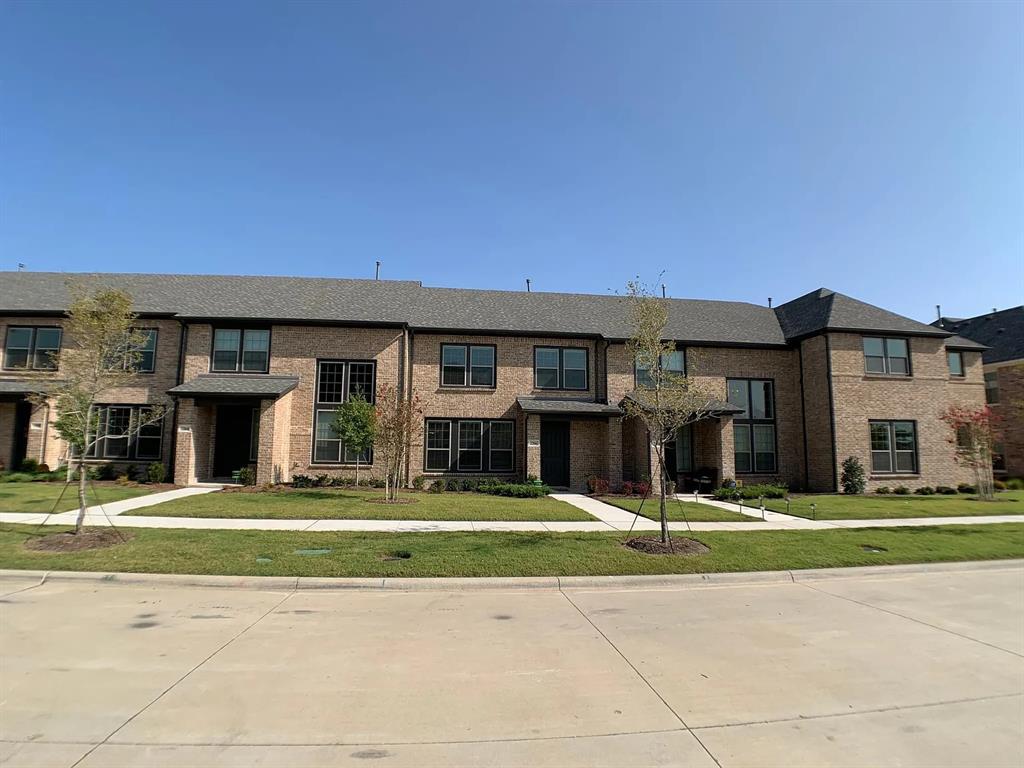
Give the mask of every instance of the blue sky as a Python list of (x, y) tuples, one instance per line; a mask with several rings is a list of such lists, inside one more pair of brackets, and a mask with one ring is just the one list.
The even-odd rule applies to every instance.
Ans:
[(604, 293), (636, 275), (651, 281), (663, 270), (670, 295), (778, 303), (823, 285), (928, 321), (940, 302), (946, 314), (967, 315), (1021, 303), (1024, 271), (1024, 6), (1020, 3), (714, 3), (422, 2), (398, 3), (6, 2), (0, 12), (0, 267), (29, 269), (372, 276), (375, 259), (383, 262), (382, 275), (436, 285), (520, 289), (528, 276), (536, 289)]

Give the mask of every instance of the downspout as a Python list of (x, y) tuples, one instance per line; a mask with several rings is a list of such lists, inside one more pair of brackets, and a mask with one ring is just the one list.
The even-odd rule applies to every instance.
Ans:
[[(175, 398), (174, 406), (172, 416), (172, 436), (171, 441), (169, 474), (172, 481), (175, 476), (178, 435), (178, 417), (177, 398)], [(180, 327), (179, 338), (179, 358), (175, 380), (176, 386), (182, 383), (187, 339), (187, 326), (183, 321), (179, 320)]]
[(798, 355), (800, 375), (799, 374), (801, 399), (801, 414), (803, 443), (804, 465), (804, 483), (805, 489), (809, 489), (810, 485), (809, 470), (809, 454), (807, 438), (806, 405), (806, 400), (804, 378), (804, 370), (802, 350), (802, 340), (798, 345)]
[[(412, 361), (414, 337), (412, 332), (406, 324), (403, 326), (402, 347), (402, 354), (400, 362), (400, 385), (406, 388), (407, 401), (411, 404), (413, 396), (413, 368)], [(404, 470), (407, 487), (411, 480), (410, 476), (411, 458), (411, 444), (406, 449), (405, 466)]]
[(833, 493), (838, 490), (837, 455), (837, 439), (835, 427), (835, 416), (831, 351), (830, 337), (827, 332), (825, 335), (827, 366), (830, 426), (832, 447), (832, 477), (833, 479), (832, 488)]

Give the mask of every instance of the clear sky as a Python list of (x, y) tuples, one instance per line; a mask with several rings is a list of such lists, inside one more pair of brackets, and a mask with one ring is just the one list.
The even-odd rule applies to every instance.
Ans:
[(805, 3), (335, 2), (5, 2), (0, 7), (0, 268), (41, 270), (158, 271), (370, 277), (379, 258), (383, 277), (421, 280), (428, 285), (521, 289), (529, 276), (537, 290), (607, 293), (637, 274), (651, 282), (663, 271), (670, 295), (780, 303), (822, 285), (927, 321), (938, 302), (949, 315), (969, 315), (1024, 302), (1024, 2)]

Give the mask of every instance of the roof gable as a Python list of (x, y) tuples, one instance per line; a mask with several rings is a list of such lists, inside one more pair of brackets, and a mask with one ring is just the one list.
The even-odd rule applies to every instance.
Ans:
[(825, 288), (821, 288), (777, 307), (775, 311), (787, 339), (794, 340), (823, 331), (846, 331), (890, 333), (944, 337), (950, 335), (940, 329)]

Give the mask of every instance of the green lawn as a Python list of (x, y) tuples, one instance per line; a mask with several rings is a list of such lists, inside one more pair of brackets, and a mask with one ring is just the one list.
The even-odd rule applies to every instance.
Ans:
[[(1024, 514), (1024, 491), (997, 492), (995, 501), (989, 502), (980, 501), (974, 496), (959, 494), (955, 496), (940, 495), (924, 496), (913, 495), (901, 496), (882, 496), (869, 494), (858, 496), (834, 495), (792, 495), (789, 514), (812, 519), (811, 504), (816, 504), (815, 515), (816, 519), (870, 519)], [(765, 508), (784, 513), (788, 512), (785, 499), (765, 499)]]
[[(47, 513), (52, 510), (64, 487), (64, 483), (56, 482), (9, 482), (0, 484), (0, 512), (39, 513)], [(90, 505), (98, 503), (106, 503), (148, 494), (154, 490), (146, 486), (123, 486), (112, 483), (95, 482), (87, 489), (87, 499)], [(65, 493), (55, 512), (66, 512), (78, 508), (77, 485), (71, 485)]]
[[(705, 504), (690, 502), (684, 502), (674, 499), (666, 499), (668, 521), (680, 522), (757, 522), (757, 519), (738, 512), (732, 512)], [(641, 497), (626, 497), (606, 496), (599, 500), (634, 513), (640, 511), (641, 515), (652, 520), (660, 520), (659, 502), (658, 498), (648, 498), (640, 509)]]
[(273, 519), (347, 519), (465, 521), (594, 521), (593, 517), (567, 503), (548, 497), (529, 499), (510, 498), (472, 492), (435, 494), (424, 492), (403, 492), (400, 498), (409, 499), (411, 503), (388, 505), (365, 500), (383, 498), (383, 492), (375, 490), (304, 489), (300, 490), (257, 492), (218, 492), (176, 500), (126, 514), (191, 517)]
[[(43, 535), (35, 525), (0, 525), (0, 567), (10, 569), (62, 570), (294, 576), (526, 576), (702, 573), (1015, 558), (1024, 557), (1024, 524), (1014, 524), (911, 527), (866, 530), (707, 532), (691, 534), (711, 548), (710, 554), (694, 557), (645, 555), (622, 546), (624, 535), (599, 533), (575, 534), (537, 533), (407, 533), (216, 531), (133, 528), (131, 541), (107, 549), (57, 554), (27, 550), (22, 545), (29, 536)], [(330, 550), (315, 557), (296, 553), (301, 549)], [(397, 551), (412, 555), (407, 559), (385, 559)]]

